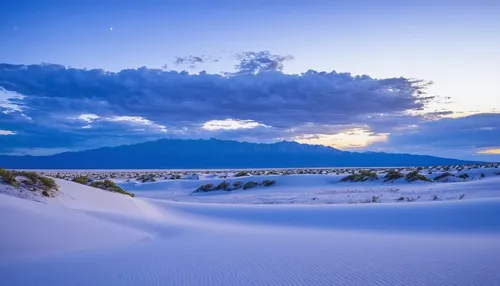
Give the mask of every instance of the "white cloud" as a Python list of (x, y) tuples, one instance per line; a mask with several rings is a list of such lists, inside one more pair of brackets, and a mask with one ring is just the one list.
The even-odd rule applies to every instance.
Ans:
[(167, 130), (166, 126), (159, 124), (140, 116), (114, 116), (103, 119), (105, 120), (113, 122), (125, 122), (130, 123), (136, 125), (145, 125), (157, 129), (162, 132), (167, 132)]
[(147, 125), (151, 125), (155, 124), (151, 121), (147, 119), (140, 116), (113, 116), (106, 119), (113, 122), (130, 122), (142, 124)]
[(0, 135), (14, 135), (18, 133), (12, 131), (6, 130), (4, 130), (0, 129)]
[(15, 111), (22, 113), (22, 110), (23, 106), (18, 102), (25, 98), (26, 97), (21, 94), (17, 93), (18, 92), (9, 91), (0, 86), (0, 109), (2, 113), (7, 114), (13, 112), (17, 112)]
[(267, 126), (259, 123), (252, 120), (242, 120), (230, 119), (226, 119), (224, 120), (212, 120), (208, 121), (203, 124), (202, 128), (208, 130), (228, 130), (245, 129), (249, 129), (261, 126), (264, 127), (269, 127)]
[(353, 149), (366, 147), (376, 142), (386, 142), (389, 134), (385, 133), (379, 133), (377, 134), (365, 129), (359, 128), (353, 128), (351, 129), (347, 129), (335, 134), (308, 134), (294, 137), (294, 140), (300, 143), (313, 144), (332, 146), (336, 148), (345, 149)]
[(82, 114), (77, 117), (79, 119), (90, 123), (95, 120), (101, 118), (97, 115), (93, 114)]

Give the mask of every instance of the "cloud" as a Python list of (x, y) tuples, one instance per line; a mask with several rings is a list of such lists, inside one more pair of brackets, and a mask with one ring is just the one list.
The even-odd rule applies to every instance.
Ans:
[(80, 114), (77, 118), (86, 122), (90, 123), (95, 120), (100, 118), (100, 117), (94, 114)]
[[(190, 68), (195, 68), (199, 66), (201, 64), (209, 62), (217, 62), (221, 59), (216, 57), (204, 55), (197, 56), (193, 55), (188, 55), (190, 56), (179, 56), (175, 57), (174, 64), (177, 66), (187, 65)], [(164, 69), (168, 69), (167, 68), (166, 64)]]
[(24, 96), (16, 92), (11, 91), (7, 90), (1, 86), (0, 87), (0, 110), (1, 112), (6, 114), (14, 112), (17, 112), (22, 113), (23, 105), (22, 106), (22, 101), (24, 98)]
[[(500, 126), (500, 113), (485, 113), (456, 118), (444, 118), (422, 122), (410, 129), (400, 130), (393, 130), (387, 141), (383, 144), (375, 144), (372, 148), (380, 148), (386, 150), (396, 150), (404, 152), (430, 154), (443, 156), (445, 155), (452, 156), (455, 154), (467, 155), (470, 159), (486, 160), (487, 157), (478, 157), (477, 154), (498, 154), (490, 150), (497, 149), (500, 144), (499, 134)], [(494, 156), (487, 158), (495, 160)], [(497, 156), (496, 160), (500, 160)]]
[(13, 135), (17, 134), (17, 133), (13, 131), (5, 130), (0, 129), (0, 136), (5, 135), (3, 136), (9, 135)]
[[(81, 114), (75, 118), (81, 120), (87, 123), (93, 123), (97, 122), (99, 123), (106, 122), (110, 122), (123, 123), (128, 124), (132, 126), (145, 126), (149, 128), (160, 130), (162, 132), (166, 132), (167, 128), (164, 125), (158, 124), (140, 116), (119, 116), (103, 117), (93, 114)], [(81, 127), (84, 129), (89, 129), (93, 126), (89, 124)]]
[(346, 129), (341, 131), (334, 134), (307, 134), (298, 136), (293, 139), (300, 143), (311, 144), (324, 145), (328, 145), (336, 148), (345, 149), (356, 149), (365, 147), (372, 144), (376, 142), (386, 142), (389, 134), (377, 134), (366, 129), (358, 128), (351, 129)]
[(499, 154), (500, 156), (500, 148), (496, 149), (481, 150), (479, 153), (480, 154)]
[(262, 51), (258, 52), (245, 52), (236, 54), (236, 57), (239, 62), (235, 67), (238, 74), (256, 74), (262, 72), (283, 71), (284, 63), (286, 61), (292, 60), (294, 56), (288, 55), (285, 56), (272, 54), (268, 51)]
[(226, 119), (224, 120), (212, 120), (208, 121), (203, 124), (202, 128), (208, 130), (228, 130), (245, 129), (249, 129), (254, 128), (260, 126), (267, 127), (266, 125), (260, 124), (252, 120), (240, 120), (230, 119)]
[[(367, 75), (355, 76), (348, 73), (308, 71), (301, 74), (283, 74), (283, 63), (290, 60), (292, 56), (278, 56), (265, 51), (238, 54), (239, 63), (236, 71), (225, 75), (204, 73), (195, 74), (142, 67), (113, 72), (96, 69), (75, 69), (53, 64), (31, 65), (0, 64), (0, 95), (0, 120), (4, 130), (16, 130), (17, 135), (0, 137), (0, 154), (32, 148), (87, 148), (103, 146), (110, 143), (109, 136), (114, 137), (113, 144), (141, 141), (164, 137), (173, 138), (207, 138), (211, 137), (266, 142), (287, 139), (320, 137), (324, 139), (340, 133), (355, 137), (366, 136), (368, 141), (384, 137), (395, 130), (403, 130), (430, 120), (423, 112), (425, 106), (435, 98), (426, 94), (427, 82), (402, 78), (390, 78), (376, 79)], [(185, 63), (207, 61), (190, 56), (179, 61)], [(432, 120), (439, 118), (444, 114), (432, 114)], [(352, 130), (363, 130), (361, 135)]]

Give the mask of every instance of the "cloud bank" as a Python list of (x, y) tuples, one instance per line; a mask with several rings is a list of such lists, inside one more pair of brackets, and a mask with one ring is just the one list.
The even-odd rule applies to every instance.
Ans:
[[(275, 55), (264, 51), (237, 54), (236, 71), (220, 74), (178, 72), (144, 67), (113, 72), (96, 69), (75, 69), (53, 64), (27, 65), (0, 64), (0, 128), (4, 136), (0, 136), (0, 153), (28, 153), (34, 149), (53, 150), (88, 148), (144, 141), (160, 138), (207, 138), (211, 137), (259, 142), (271, 142), (284, 139), (326, 144), (329, 138), (339, 141), (350, 136), (366, 136), (368, 144), (387, 144), (396, 150), (398, 146), (412, 144), (431, 138), (436, 141), (442, 130), (460, 127), (451, 137), (475, 134), (482, 137), (473, 145), (477, 148), (487, 148), (499, 143), (491, 135), (499, 125), (496, 115), (459, 119), (441, 119), (447, 112), (423, 113), (426, 106), (436, 98), (426, 94), (427, 82), (404, 78), (373, 78), (367, 75), (355, 76), (348, 73), (309, 71), (299, 74), (283, 74), (283, 64), (294, 57)], [(195, 65), (206, 61), (207, 57), (188, 56), (176, 58), (176, 64)], [(473, 131), (464, 127), (480, 123), (483, 130)], [(447, 144), (458, 144), (459, 140), (452, 140)], [(463, 141), (460, 146), (468, 145)], [(354, 146), (363, 147), (362, 143)]]

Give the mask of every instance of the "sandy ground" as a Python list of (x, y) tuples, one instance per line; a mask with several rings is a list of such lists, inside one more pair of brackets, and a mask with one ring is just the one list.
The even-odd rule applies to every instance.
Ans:
[[(60, 195), (39, 202), (5, 193), (0, 196), (0, 285), (497, 285), (500, 279), (497, 268), (500, 263), (500, 179), (492, 172), (479, 169), (478, 174), (487, 172), (486, 177), (454, 182), (384, 182), (339, 183), (342, 174), (300, 175), (263, 175), (240, 178), (219, 178), (215, 175), (201, 175), (198, 179), (162, 180), (150, 183), (127, 182), (123, 179), (117, 179), (126, 189), (137, 193), (135, 198), (90, 187), (59, 179)], [(225, 180), (262, 180), (274, 177), (276, 184), (269, 187), (259, 186), (253, 189), (192, 194), (200, 184)], [(397, 201), (400, 196), (421, 196), (417, 201)], [(374, 196), (381, 197), (379, 202), (366, 202)], [(439, 198), (433, 201), (435, 192)]]

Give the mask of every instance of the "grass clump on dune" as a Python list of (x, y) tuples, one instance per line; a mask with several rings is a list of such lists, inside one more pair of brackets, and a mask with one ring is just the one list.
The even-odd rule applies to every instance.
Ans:
[(91, 187), (99, 188), (107, 191), (119, 193), (131, 196), (131, 197), (135, 197), (135, 194), (128, 192), (124, 190), (113, 182), (114, 181), (107, 180), (103, 180), (105, 181), (95, 181), (90, 184)]
[(419, 172), (417, 171), (413, 171), (409, 173), (405, 176), (405, 179), (409, 182), (417, 181), (418, 180), (429, 182), (431, 182), (432, 181), (423, 175), (419, 174)]
[(257, 182), (249, 181), (250, 182), (246, 182), (243, 187), (244, 190), (252, 188), (258, 186), (258, 183)]
[(16, 180), (16, 174), (15, 176), (14, 172), (10, 171), (0, 168), (0, 177), (1, 181), (6, 183), (12, 186), (17, 187), (19, 186), (19, 184)]
[(241, 171), (237, 173), (233, 176), (236, 177), (240, 177), (249, 176), (248, 172), (244, 171)]
[(456, 176), (448, 172), (446, 172), (442, 174), (435, 177), (434, 179), (435, 181), (440, 180), (447, 177), (451, 176), (455, 177), (453, 176)]
[(88, 185), (90, 183), (90, 179), (86, 176), (80, 176), (75, 178), (71, 181), (81, 184)]
[(56, 183), (54, 179), (47, 177), (41, 175), (35, 172), (21, 171), (10, 171), (0, 168), (0, 181), (8, 184), (14, 187), (19, 188), (24, 188), (28, 189), (33, 192), (38, 192), (47, 197), (55, 196), (55, 193), (52, 191), (58, 191), (59, 187)]
[(215, 190), (225, 190), (229, 191), (231, 190), (230, 188), (230, 184), (228, 182), (224, 181), (220, 183), (215, 187)]
[(214, 189), (214, 185), (210, 183), (208, 184), (206, 184), (199, 187), (194, 191), (195, 193), (198, 192), (208, 192), (213, 190)]
[(377, 180), (378, 178), (377, 173), (372, 171), (366, 170), (362, 170), (358, 173), (352, 174), (348, 176), (341, 179), (341, 182), (363, 182), (369, 180)]
[(405, 177), (405, 175), (400, 172), (396, 170), (390, 170), (384, 177), (384, 182), (391, 182), (398, 179)]
[(22, 171), (20, 172), (13, 172), (15, 176), (21, 176), (25, 177), (27, 181), (31, 183), (30, 185), (34, 185), (42, 188), (46, 191), (54, 190), (58, 190), (59, 186), (56, 183), (54, 179), (37, 174), (39, 173), (33, 172)]
[(46, 190), (50, 190), (53, 189), (58, 190), (59, 186), (56, 183), (54, 179), (42, 176), (40, 176), (39, 179), (43, 184), (44, 185)]
[(263, 186), (268, 187), (273, 185), (277, 182), (274, 180), (265, 180), (262, 182)]

